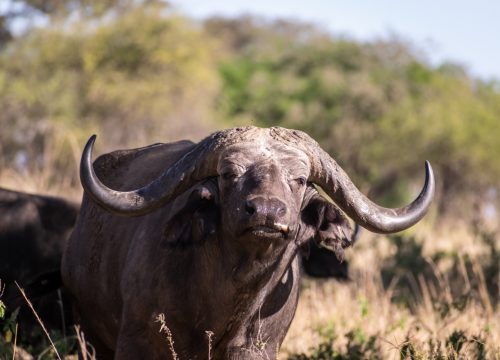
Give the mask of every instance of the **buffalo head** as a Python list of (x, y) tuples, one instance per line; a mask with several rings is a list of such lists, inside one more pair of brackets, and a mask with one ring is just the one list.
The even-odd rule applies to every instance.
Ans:
[(95, 136), (91, 137), (84, 150), (81, 165), (81, 180), (85, 190), (95, 201), (108, 210), (119, 215), (133, 216), (144, 215), (164, 205), (196, 183), (211, 177), (218, 177), (223, 220), (228, 221), (232, 235), (243, 235), (248, 232), (259, 238), (281, 238), (294, 230), (302, 203), (306, 186), (310, 182), (321, 187), (347, 215), (360, 225), (373, 232), (390, 233), (401, 231), (415, 224), (424, 216), (432, 200), (434, 192), (434, 179), (430, 164), (426, 161), (426, 181), (420, 194), (410, 205), (397, 209), (384, 208), (373, 203), (360, 192), (341, 168), (313, 139), (303, 132), (276, 127), (265, 129), (253, 127), (244, 127), (217, 132), (205, 139), (153, 182), (139, 189), (121, 192), (109, 189), (100, 182), (92, 168), (91, 154)]

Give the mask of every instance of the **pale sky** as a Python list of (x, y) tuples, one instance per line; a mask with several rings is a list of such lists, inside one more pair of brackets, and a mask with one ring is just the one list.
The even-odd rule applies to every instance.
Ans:
[(500, 0), (424, 0), (416, 1), (402, 0), (396, 1), (380, 0), (251, 0), (242, 2), (231, 0), (173, 0), (174, 5), (184, 14), (197, 18), (202, 18), (213, 15), (235, 16), (244, 13), (260, 15), (268, 18), (281, 17), (292, 18), (316, 23), (335, 34), (345, 35), (356, 39), (367, 40), (379, 37), (386, 37), (394, 33), (414, 43), (418, 48), (423, 49), (434, 64), (448, 60), (464, 65), (472, 75), (486, 79), (495, 78), (500, 80)]

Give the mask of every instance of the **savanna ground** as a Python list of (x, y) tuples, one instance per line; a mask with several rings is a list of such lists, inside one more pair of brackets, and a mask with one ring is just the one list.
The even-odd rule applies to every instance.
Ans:
[(303, 284), (298, 310), (290, 331), (283, 345), (281, 359), (500, 359), (500, 314), (498, 308), (498, 271), (500, 260), (498, 251), (490, 251), (496, 240), (492, 234), (480, 233), (474, 234), (461, 230), (446, 228), (425, 236), (422, 227), (413, 234), (394, 235), (387, 237), (364, 234), (347, 257), (352, 261), (352, 281), (345, 283), (325, 280), (321, 281), (306, 279)]
[[(91, 133), (97, 133), (96, 153), (188, 138), (197, 140), (216, 129), (242, 125), (283, 126), (306, 131), (330, 153), (369, 197), (384, 206), (399, 206), (410, 201), (421, 184), (424, 159), (430, 160), (436, 173), (436, 200), (428, 216), (414, 228), (399, 235), (381, 236), (363, 232), (354, 247), (345, 252), (351, 266), (351, 282), (304, 279), (296, 316), (280, 352), (280, 359), (500, 359), (500, 318), (499, 303), (500, 229), (497, 221), (500, 207), (500, 82), (494, 79), (476, 79), (456, 63), (429, 64), (423, 51), (396, 35), (365, 42), (334, 35), (315, 25), (280, 19), (272, 20), (249, 16), (196, 20), (188, 18), (163, 1), (21, 0), (0, 10), (0, 186), (17, 190), (63, 196), (78, 201), (81, 196), (77, 169), (82, 146)], [(14, 340), (18, 341), (17, 357), (54, 358), (54, 353), (41, 328), (16, 330), (15, 309), (10, 309), (1, 324), (0, 358), (11, 359)], [(62, 356), (76, 353), (78, 337), (53, 332), (52, 337)], [(41, 341), (33, 345), (22, 341), (23, 332), (39, 332)], [(12, 31), (18, 19), (24, 20), (24, 31)], [(259, 346), (265, 346), (266, 339), (259, 339)]]

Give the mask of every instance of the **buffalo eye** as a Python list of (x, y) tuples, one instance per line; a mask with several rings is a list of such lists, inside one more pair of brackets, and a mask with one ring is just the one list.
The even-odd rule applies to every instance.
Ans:
[(226, 181), (233, 181), (237, 178), (243, 175), (246, 170), (243, 166), (235, 165), (231, 164), (233, 165), (228, 166), (224, 166), (220, 171), (219, 173), (222, 179)]
[(231, 180), (235, 178), (236, 178), (237, 175), (233, 172), (227, 171), (222, 174), (222, 178), (225, 180)]
[(305, 177), (300, 177), (296, 179), (295, 180), (295, 181), (298, 185), (303, 186), (305, 185), (307, 180), (306, 179)]

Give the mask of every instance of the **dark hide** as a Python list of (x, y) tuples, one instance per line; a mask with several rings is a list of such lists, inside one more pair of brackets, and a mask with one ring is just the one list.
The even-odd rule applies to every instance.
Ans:
[[(58, 291), (62, 285), (60, 273), (60, 265), (66, 241), (75, 223), (78, 211), (78, 206), (59, 198), (21, 193), (0, 188), (0, 279), (7, 285), (2, 299), (5, 303), (9, 312), (20, 308), (18, 319), (20, 336), (29, 336), (32, 329), (39, 326), (14, 283), (15, 280), (25, 291), (40, 316), (48, 328), (62, 330), (64, 326), (59, 303), (64, 295)], [(71, 318), (69, 305), (64, 319), (69, 322)]]
[[(62, 266), (63, 282), (76, 300), (77, 317), (87, 337), (97, 350), (99, 359), (172, 358), (164, 334), (159, 332), (161, 325), (155, 321), (159, 314), (165, 314), (166, 324), (172, 332), (176, 351), (180, 359), (202, 359), (207, 357), (206, 330), (214, 333), (212, 353), (214, 359), (247, 359), (274, 358), (293, 317), (297, 304), (300, 275), (299, 262), (300, 248), (312, 240), (335, 249), (338, 253), (346, 245), (349, 226), (340, 212), (318, 194), (312, 185), (290, 183), (293, 187), (304, 186), (294, 192), (308, 195), (298, 198), (305, 214), (285, 239), (256, 238), (244, 233), (235, 238), (228, 235), (230, 222), (243, 221), (236, 212), (229, 212), (220, 201), (237, 188), (233, 183), (233, 175), (224, 167), (224, 177), (208, 179), (192, 187), (167, 205), (145, 216), (129, 218), (110, 214), (84, 195), (80, 216), (64, 256)], [(121, 191), (139, 188), (158, 176), (194, 146), (190, 141), (168, 144), (160, 144), (140, 149), (115, 152), (98, 158), (93, 164), (97, 175), (105, 185)], [(268, 167), (264, 163), (249, 170), (244, 187), (254, 192), (265, 186), (276, 186), (271, 182), (261, 182), (259, 178), (274, 170), (278, 176), (278, 164)], [(257, 211), (265, 205), (266, 211), (279, 213), (281, 202), (266, 202), (255, 196), (252, 203), (246, 202), (247, 213)], [(252, 216), (251, 224), (265, 220)], [(256, 346), (260, 340), (267, 342), (265, 347)]]
[(308, 276), (315, 278), (334, 278), (340, 281), (344, 281), (349, 280), (349, 265), (347, 260), (339, 260), (334, 252), (330, 250), (317, 245), (315, 242), (311, 242), (308, 248), (304, 252), (302, 260), (303, 269)]

